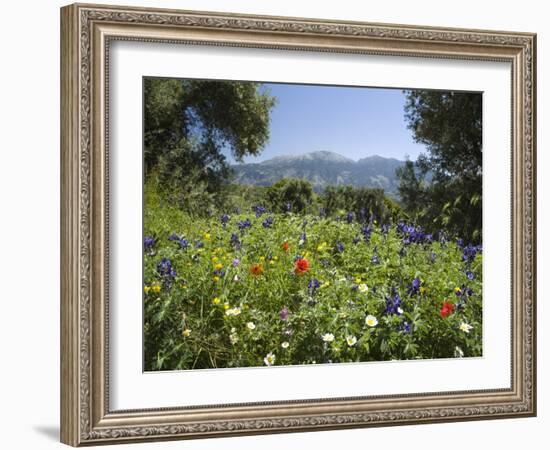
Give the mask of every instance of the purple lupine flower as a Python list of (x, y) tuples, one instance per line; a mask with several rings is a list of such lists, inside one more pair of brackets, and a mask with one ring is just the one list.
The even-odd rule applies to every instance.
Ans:
[(367, 243), (369, 242), (372, 232), (372, 227), (371, 229), (370, 225), (364, 225), (361, 230), (364, 238)]
[(292, 204), (290, 203), (286, 203), (285, 206), (285, 211), (287, 212), (291, 212), (292, 208)]
[(359, 243), (361, 239), (360, 237), (355, 237), (352, 241), (353, 244), (355, 245)]
[(482, 250), (481, 246), (477, 246), (470, 244), (469, 244), (463, 248), (463, 261), (467, 263), (471, 263), (475, 258), (478, 253), (481, 253)]
[(420, 280), (417, 276), (416, 278), (414, 278), (411, 284), (408, 289), (408, 294), (409, 296), (413, 296), (419, 294), (420, 290), (421, 281)]
[(377, 255), (373, 255), (371, 259), (371, 263), (376, 265), (380, 264), (380, 263), (379, 259)]
[(280, 320), (284, 321), (288, 321), (289, 311), (287, 307), (285, 307), (280, 310), (279, 315)]
[(237, 250), (239, 250), (241, 247), (241, 243), (237, 235), (238, 234), (232, 233), (230, 238), (230, 242), (233, 247)]
[(183, 238), (179, 239), (178, 238), (177, 242), (180, 247), (181, 248), (186, 251), (187, 251), (189, 245), (187, 239)]
[(410, 334), (412, 330), (411, 324), (409, 324), (406, 320), (399, 325), (398, 330), (399, 331), (404, 334)]
[(337, 252), (341, 253), (344, 252), (344, 246), (342, 242), (337, 242), (335, 247), (337, 251)]
[(390, 227), (390, 225), (386, 224), (382, 224), (381, 229), (383, 234), (387, 235), (389, 231)]
[(147, 250), (152, 250), (153, 246), (154, 248), (155, 242), (156, 242), (154, 238), (150, 236), (145, 236), (144, 239), (144, 249)]
[(229, 222), (230, 218), (230, 216), (229, 215), (224, 213), (220, 218), (222, 225), (225, 229), (227, 223)]
[(204, 247), (204, 243), (202, 241), (198, 240), (196, 240), (194, 245), (196, 249), (199, 249)]
[(176, 276), (176, 272), (172, 265), (170, 259), (164, 257), (161, 260), (157, 265), (157, 271), (161, 276), (170, 277), (174, 278)]
[(473, 280), (475, 279), (475, 275), (474, 273), (470, 271), (466, 271), (466, 275), (469, 280)]
[(251, 221), (248, 218), (243, 221), (239, 221), (237, 224), (238, 227), (241, 232), (244, 232), (246, 229), (251, 227), (252, 225)]
[(176, 241), (180, 239), (178, 235), (176, 233), (172, 233), (168, 238), (168, 240), (172, 241)]
[(386, 297), (386, 308), (385, 313), (388, 315), (400, 315), (401, 313), (400, 311), (401, 299), (398, 293), (394, 293), (392, 296)]
[(316, 291), (320, 286), (319, 280), (318, 280), (315, 278), (314, 278), (310, 280), (308, 284), (308, 289), (310, 293), (311, 297), (312, 296), (314, 295)]
[(352, 223), (354, 219), (354, 215), (351, 211), (347, 213), (346, 219), (348, 223)]
[(262, 226), (265, 228), (271, 228), (271, 227), (273, 223), (273, 217), (269, 216), (262, 222)]
[(233, 267), (238, 267), (240, 264), (240, 260), (238, 258), (234, 258), (236, 259), (233, 259), (232, 264)]
[(176, 271), (171, 262), (169, 258), (163, 258), (157, 265), (157, 271), (163, 281), (164, 288), (170, 289), (172, 285), (172, 282), (177, 275)]
[(257, 218), (261, 217), (266, 211), (266, 208), (261, 205), (256, 205), (252, 207), (253, 211), (254, 211)]

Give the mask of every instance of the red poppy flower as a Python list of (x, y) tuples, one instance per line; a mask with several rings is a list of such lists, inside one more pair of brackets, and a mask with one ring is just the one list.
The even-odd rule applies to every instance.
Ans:
[(294, 272), (297, 274), (302, 274), (308, 271), (309, 267), (309, 262), (304, 258), (299, 258), (295, 261), (295, 265)]
[(440, 310), (440, 315), (443, 319), (444, 318), (450, 315), (454, 310), (454, 306), (452, 303), (448, 302), (444, 302), (443, 305)]
[(262, 265), (258, 264), (253, 264), (250, 269), (250, 273), (253, 275), (258, 276), (262, 274), (264, 270)]
[(288, 252), (289, 248), (289, 245), (287, 241), (285, 241), (281, 246), (281, 248), (284, 250), (282, 251)]

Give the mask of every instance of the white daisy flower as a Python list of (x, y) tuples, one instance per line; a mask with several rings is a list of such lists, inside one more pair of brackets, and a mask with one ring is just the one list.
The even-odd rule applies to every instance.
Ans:
[(375, 327), (378, 323), (378, 321), (376, 317), (372, 315), (367, 315), (365, 321), (366, 325), (370, 327)]
[(289, 342), (286, 341), (282, 343), (281, 346), (283, 349), (287, 349), (289, 346), (290, 345)]
[(256, 326), (253, 322), (247, 322), (247, 324), (246, 325), (249, 330), (253, 330), (257, 327)]
[(323, 341), (329, 343), (334, 341), (334, 335), (331, 333), (327, 333), (321, 336), (321, 337)]
[(272, 366), (275, 363), (276, 357), (271, 351), (270, 353), (268, 353), (264, 359), (264, 363), (268, 366)]
[(235, 308), (230, 308), (225, 311), (226, 315), (231, 316), (237, 316), (241, 313), (241, 309), (238, 307), (233, 307)]
[(349, 347), (354, 346), (357, 342), (357, 338), (354, 336), (348, 336), (346, 337), (346, 341)]
[(236, 334), (232, 334), (229, 336), (231, 344), (234, 345), (239, 341), (239, 339), (237, 335)]
[(471, 329), (475, 328), (474, 327), (464, 322), (462, 322), (460, 326), (460, 330), (466, 333), (469, 333)]
[(358, 287), (359, 292), (364, 293), (364, 294), (368, 293), (368, 288), (367, 284), (363, 283), (361, 284), (359, 284)]

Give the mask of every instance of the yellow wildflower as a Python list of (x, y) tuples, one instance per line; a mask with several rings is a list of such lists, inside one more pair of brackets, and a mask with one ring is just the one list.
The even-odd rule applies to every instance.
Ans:
[(214, 266), (215, 270), (219, 271), (220, 270), (224, 267), (223, 266), (221, 263), (219, 263)]
[(206, 232), (203, 236), (204, 240), (208, 241), (208, 239), (209, 241), (211, 237), (210, 233)]
[(149, 293), (150, 289), (151, 289), (150, 286), (144, 286), (144, 291), (146, 294)]
[(225, 302), (223, 306), (225, 310), (228, 310), (230, 306), (228, 302)]
[(213, 262), (214, 264), (218, 262), (219, 260), (219, 258), (215, 256), (213, 256), (211, 260), (212, 260), (212, 264)]
[(261, 256), (260, 255), (259, 260), (263, 262), (264, 260), (265, 262), (265, 256)]
[(182, 334), (184, 337), (188, 337), (191, 333), (191, 330), (187, 328), (185, 328), (182, 332)]
[(151, 286), (151, 290), (155, 293), (159, 294), (161, 290), (161, 286), (158, 284), (156, 284)]
[(220, 304), (221, 300), (219, 297), (215, 297), (212, 301), (214, 305), (216, 305)]
[(218, 282), (220, 281), (220, 277), (218, 276), (214, 276), (213, 279), (214, 282)]

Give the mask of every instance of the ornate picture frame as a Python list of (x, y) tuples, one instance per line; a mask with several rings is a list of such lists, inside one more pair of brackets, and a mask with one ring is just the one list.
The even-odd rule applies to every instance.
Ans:
[[(280, 17), (264, 17), (235, 14), (75, 4), (61, 8), (61, 441), (72, 446), (284, 432), (293, 432), (362, 427), (535, 416), (536, 412), (536, 131), (536, 35), (528, 33), (407, 26)], [(165, 44), (196, 44), (228, 47), (457, 60), (507, 62), (511, 67), (511, 264), (511, 326), (510, 387), (465, 391), (432, 392), (267, 402), (114, 410), (110, 406), (109, 367), (109, 182), (109, 69), (110, 45), (116, 41), (151, 42)]]

